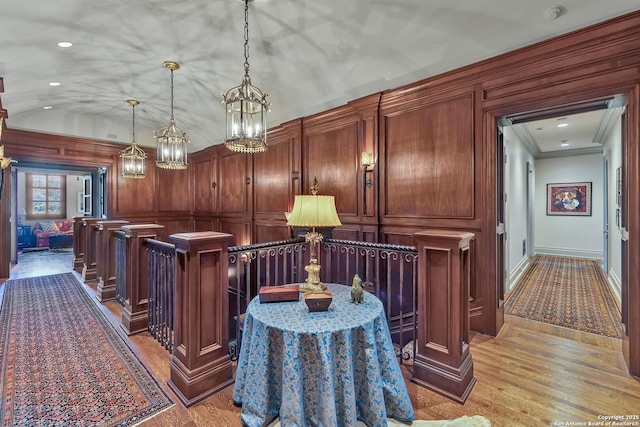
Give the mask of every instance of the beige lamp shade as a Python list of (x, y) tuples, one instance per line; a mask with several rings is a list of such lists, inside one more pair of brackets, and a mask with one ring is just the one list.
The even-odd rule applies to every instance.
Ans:
[(301, 227), (334, 227), (342, 225), (336, 211), (334, 196), (324, 195), (296, 195), (292, 212), (287, 222), (287, 225)]

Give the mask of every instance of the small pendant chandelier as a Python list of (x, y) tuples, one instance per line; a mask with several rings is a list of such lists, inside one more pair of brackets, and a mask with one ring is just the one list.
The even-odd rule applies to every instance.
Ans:
[(187, 168), (187, 145), (189, 142), (189, 138), (175, 123), (174, 117), (173, 96), (173, 71), (181, 68), (178, 63), (170, 61), (166, 61), (162, 64), (170, 70), (171, 78), (171, 113), (170, 120), (168, 125), (154, 132), (154, 135), (157, 140), (157, 148), (156, 165), (161, 168), (166, 169), (183, 169)]
[(244, 66), (245, 73), (241, 84), (231, 89), (225, 94), (221, 94), (223, 99), (222, 103), (226, 105), (226, 134), (225, 145), (232, 151), (250, 153), (264, 152), (267, 148), (266, 135), (266, 116), (270, 104), (266, 99), (267, 95), (258, 88), (252, 85), (249, 74), (248, 17), (248, 2), (254, 0), (245, 0), (244, 52), (245, 61)]
[(132, 142), (131, 146), (122, 151), (120, 155), (122, 159), (122, 177), (127, 178), (145, 178), (145, 163), (147, 156), (145, 152), (137, 146), (135, 139), (135, 106), (141, 102), (131, 99), (126, 102), (132, 106)]

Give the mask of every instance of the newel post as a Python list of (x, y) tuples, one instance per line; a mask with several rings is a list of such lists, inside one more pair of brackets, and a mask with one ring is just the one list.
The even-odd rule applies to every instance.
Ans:
[(470, 329), (469, 314), (470, 256), (470, 242), (474, 237), (474, 233), (446, 230), (429, 230), (414, 234), (418, 249), (418, 309), (417, 352), (414, 360), (412, 382), (442, 394), (459, 403), (464, 403), (476, 382), (473, 376), (473, 363), (469, 349), (469, 333)]
[(146, 331), (148, 327), (148, 299), (149, 287), (148, 256), (145, 243), (147, 239), (156, 239), (165, 226), (154, 224), (141, 224), (139, 225), (125, 225), (120, 228), (125, 233), (126, 241), (126, 285), (125, 300), (123, 309), (121, 326), (128, 335)]
[(82, 227), (84, 230), (84, 236), (85, 242), (83, 247), (84, 249), (84, 264), (82, 272), (82, 277), (84, 281), (89, 281), (97, 279), (97, 243), (98, 239), (97, 222), (102, 220), (99, 218), (82, 218)]
[(175, 347), (172, 360), (170, 380), (168, 384), (186, 406), (194, 404), (217, 392), (233, 383), (233, 372), (228, 347), (229, 338), (228, 327), (228, 244), (232, 236), (227, 233), (207, 232), (180, 233), (171, 235), (170, 239), (176, 247), (176, 267), (177, 271), (175, 307)]
[(103, 220), (97, 222), (98, 230), (97, 253), (97, 278), (98, 282), (96, 290), (96, 296), (99, 301), (104, 301), (114, 299), (116, 291), (115, 280), (115, 267), (116, 263), (115, 256), (115, 241), (114, 232), (130, 222), (122, 220)]
[(78, 216), (73, 218), (73, 235), (74, 245), (73, 243), (74, 251), (74, 270), (81, 274), (82, 274), (84, 266), (84, 254), (85, 250), (84, 247), (86, 242), (85, 239), (85, 227), (83, 226), (83, 222), (84, 216)]

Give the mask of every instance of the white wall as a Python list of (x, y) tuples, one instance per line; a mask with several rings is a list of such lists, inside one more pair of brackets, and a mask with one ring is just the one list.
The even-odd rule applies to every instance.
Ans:
[(507, 196), (505, 217), (507, 236), (506, 251), (508, 276), (505, 287), (506, 291), (510, 290), (528, 263), (528, 257), (526, 253), (523, 254), (523, 242), (527, 237), (527, 205), (526, 201), (527, 189), (527, 162), (533, 164), (534, 159), (523, 144), (513, 132), (512, 127), (504, 127), (504, 137), (506, 144), (507, 162), (505, 166), (505, 189)]
[(604, 144), (609, 156), (608, 186), (609, 192), (609, 249), (608, 278), (613, 290), (620, 302), (621, 298), (621, 274), (622, 268), (621, 245), (621, 233), (619, 228), (616, 223), (616, 211), (617, 207), (616, 200), (616, 169), (621, 166), (622, 160), (622, 135), (621, 122), (619, 119)]
[[(536, 185), (535, 196), (535, 249), (536, 253), (588, 258), (603, 258), (603, 154), (588, 155), (545, 159), (537, 159), (535, 181)], [(592, 182), (592, 216), (546, 216), (547, 183), (570, 183), (573, 182)]]

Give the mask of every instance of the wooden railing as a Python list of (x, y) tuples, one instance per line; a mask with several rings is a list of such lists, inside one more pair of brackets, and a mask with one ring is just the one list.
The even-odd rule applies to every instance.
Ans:
[[(366, 285), (366, 290), (374, 294), (383, 302), (387, 319), (397, 354), (400, 356), (402, 347), (416, 338), (417, 249), (413, 247), (327, 239), (322, 242), (322, 250), (320, 255), (321, 273), (321, 281), (328, 283), (338, 283), (350, 286), (355, 274), (359, 275)], [(249, 302), (258, 294), (259, 286), (279, 285), (303, 282), (306, 276), (304, 267), (308, 262), (308, 245), (302, 238), (293, 240), (267, 243), (229, 248), (229, 281), (230, 307), (233, 311), (230, 316), (230, 354), (234, 360), (239, 353), (243, 315)]]
[[(116, 243), (116, 299), (124, 301), (122, 327), (129, 334), (149, 330), (173, 355), (169, 385), (187, 407), (233, 383), (232, 357), (239, 350), (242, 322), (241, 317), (251, 299), (257, 295), (259, 287), (303, 282), (306, 276), (304, 269), (309, 257), (308, 244), (301, 239), (246, 246), (227, 247), (232, 235), (212, 232), (181, 233), (170, 235), (173, 245), (155, 240), (163, 226), (149, 224), (123, 226), (121, 231), (113, 232)], [(322, 282), (349, 285), (356, 273), (365, 281), (367, 290), (373, 293), (383, 302), (393, 341), (398, 351), (407, 342), (414, 342), (414, 367), (412, 381), (460, 402), (465, 401), (475, 383), (469, 345), (469, 315), (470, 253), (473, 234), (448, 230), (431, 230), (414, 234), (419, 248), (327, 239), (318, 254)]]
[(124, 305), (124, 301), (126, 296), (126, 236), (123, 230), (114, 231), (115, 247), (115, 256), (116, 260), (115, 271), (115, 299), (120, 305)]
[(176, 272), (176, 254), (175, 245), (153, 239), (146, 239), (146, 246), (148, 261), (149, 290), (148, 307), (148, 331), (169, 353), (173, 353), (175, 344), (174, 339), (174, 315)]
[[(383, 303), (392, 338), (397, 354), (401, 355), (400, 350), (409, 342), (414, 342), (416, 335), (417, 291), (417, 283), (418, 255), (415, 247), (340, 240), (327, 239), (322, 242), (323, 254), (321, 276), (324, 282), (351, 284), (355, 273), (365, 282), (365, 289), (378, 297)], [(408, 359), (409, 355), (405, 354), (403, 358)]]

